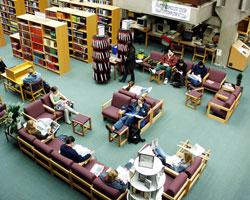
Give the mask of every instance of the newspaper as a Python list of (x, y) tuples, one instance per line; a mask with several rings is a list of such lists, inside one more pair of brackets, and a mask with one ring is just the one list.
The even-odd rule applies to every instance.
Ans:
[(176, 155), (171, 155), (173, 156), (166, 156), (166, 163), (172, 166), (178, 166), (181, 161), (181, 158)]
[(93, 167), (91, 168), (90, 172), (94, 174), (95, 174), (96, 178), (97, 177), (101, 174), (104, 169), (104, 166), (99, 164), (95, 163)]
[(87, 155), (87, 154), (91, 154), (91, 150), (90, 150), (87, 148), (82, 146), (82, 145), (77, 144), (75, 145), (74, 145), (73, 149), (81, 156), (83, 157)]

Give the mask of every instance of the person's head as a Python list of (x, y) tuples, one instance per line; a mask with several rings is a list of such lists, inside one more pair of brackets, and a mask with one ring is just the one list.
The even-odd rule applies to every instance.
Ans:
[(107, 174), (106, 178), (106, 182), (112, 182), (118, 177), (118, 173), (117, 170), (113, 169), (111, 169)]
[(28, 120), (25, 128), (28, 133), (32, 135), (36, 132), (36, 125), (35, 121), (31, 120)]
[(168, 51), (168, 55), (171, 56), (175, 55), (174, 54), (172, 50), (170, 48)]
[(137, 102), (139, 106), (142, 106), (144, 104), (145, 100), (146, 99), (142, 96), (139, 97)]
[(72, 136), (70, 136), (66, 138), (65, 143), (69, 146), (73, 146), (73, 144), (75, 140), (76, 139)]
[(184, 64), (184, 60), (183, 59), (179, 59), (178, 62), (180, 66), (183, 66)]
[(33, 68), (29, 68), (28, 70), (28, 74), (32, 75), (32, 74), (36, 73), (35, 72)]
[(183, 154), (185, 163), (192, 163), (193, 158), (191, 153), (189, 152), (184, 152), (184, 156)]
[(51, 87), (50, 91), (54, 94), (57, 94), (58, 90), (59, 89), (55, 86)]
[(204, 63), (201, 61), (198, 62), (199, 67), (202, 67), (200, 68), (204, 67)]

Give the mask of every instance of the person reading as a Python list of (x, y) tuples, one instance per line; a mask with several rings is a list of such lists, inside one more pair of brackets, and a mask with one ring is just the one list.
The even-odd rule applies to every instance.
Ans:
[(156, 67), (155, 69), (151, 69), (151, 68), (149, 69), (151, 73), (155, 74), (156, 72), (161, 70), (165, 70), (166, 74), (166, 77), (164, 81), (164, 84), (167, 84), (169, 79), (171, 78), (171, 74), (172, 68), (176, 65), (177, 61), (177, 57), (176, 57), (171, 49), (169, 49), (167, 54), (166, 54), (161, 58), (160, 62)]
[(184, 79), (186, 75), (187, 65), (184, 61), (183, 59), (179, 59), (177, 63), (175, 68), (174, 69), (172, 74), (171, 77), (170, 81), (173, 86), (175, 87), (179, 87), (184, 86)]
[(188, 80), (190, 81), (191, 85), (195, 86), (196, 87), (200, 86), (202, 82), (202, 80), (206, 75), (208, 73), (208, 69), (207, 69), (202, 61), (199, 61), (198, 64), (194, 65), (191, 70), (191, 72), (188, 76)]
[(54, 87), (51, 87), (51, 92), (49, 96), (51, 101), (53, 105), (55, 110), (62, 110), (64, 111), (64, 115), (65, 121), (67, 124), (71, 124), (70, 117), (69, 118), (69, 113), (78, 114), (80, 113), (74, 110), (74, 109), (70, 107), (70, 105), (72, 102), (59, 92), (58, 88), (56, 86), (52, 86)]
[(121, 114), (124, 116), (121, 118), (112, 126), (108, 124), (107, 123), (106, 127), (110, 133), (116, 130), (120, 130), (123, 126), (124, 125), (128, 125), (126, 126), (130, 127), (135, 123), (136, 119), (140, 119), (146, 116), (147, 116), (149, 109), (147, 105), (145, 103), (145, 98), (141, 96), (142, 97), (139, 97), (137, 101), (127, 106), (122, 110), (120, 110), (120, 114)]
[(61, 145), (60, 150), (60, 154), (68, 158), (69, 159), (73, 160), (74, 162), (79, 163), (83, 162), (89, 159), (93, 153), (88, 149), (87, 148), (80, 145), (74, 145), (75, 139), (73, 136), (66, 137), (65, 144)]

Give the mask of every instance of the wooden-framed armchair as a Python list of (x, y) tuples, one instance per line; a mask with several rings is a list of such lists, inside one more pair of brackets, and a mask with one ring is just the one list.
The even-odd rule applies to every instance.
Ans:
[(183, 58), (184, 54), (184, 46), (181, 44), (176, 43), (172, 43), (172, 45), (171, 46), (174, 53), (176, 55), (181, 59)]
[(195, 46), (194, 51), (193, 57), (192, 60), (193, 61), (198, 57), (199, 59), (200, 57), (204, 64), (208, 56), (208, 52), (206, 51), (206, 47), (204, 46)]

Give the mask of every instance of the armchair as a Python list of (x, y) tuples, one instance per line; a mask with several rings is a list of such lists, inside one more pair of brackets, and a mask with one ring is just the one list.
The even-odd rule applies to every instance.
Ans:
[(197, 46), (194, 48), (194, 52), (193, 56), (192, 61), (194, 61), (196, 57), (201, 58), (202, 58), (203, 63), (205, 63), (205, 62), (207, 58), (208, 54), (205, 47), (201, 46)]
[(161, 59), (164, 54), (160, 52), (156, 51), (151, 51), (150, 56), (149, 56), (143, 60), (143, 64), (142, 62), (143, 68), (143, 73), (145, 69), (146, 70), (149, 71), (149, 69), (151, 69), (156, 68), (154, 67), (158, 64), (156, 63), (159, 63)]
[(24, 109), (23, 115), (27, 118), (29, 119), (36, 120), (42, 118), (49, 118), (53, 120), (56, 120), (56, 115), (55, 110), (43, 104), (41, 100), (37, 100), (25, 106)]
[(210, 68), (209, 71), (209, 75), (204, 78), (203, 87), (208, 90), (215, 92), (219, 91), (219, 90), (222, 86), (226, 79), (226, 72), (217, 70), (212, 68)]
[[(187, 71), (185, 83), (185, 85), (187, 88), (188, 90), (190, 86), (191, 85), (189, 80), (188, 79), (189, 74), (193, 73), (192, 72), (192, 70), (193, 64), (189, 71)], [(207, 73), (203, 78), (200, 86), (197, 87), (202, 87), (205, 81), (205, 79), (206, 81), (208, 76), (209, 76), (210, 69), (209, 67)], [(195, 88), (195, 86), (192, 86), (192, 88)]]
[(179, 55), (179, 56), (182, 60), (184, 53), (184, 46), (180, 44), (176, 43), (172, 43), (172, 49), (175, 55)]
[(129, 104), (132, 98), (123, 94), (116, 92), (115, 94), (114, 92), (112, 99), (109, 100), (109, 101), (102, 105), (102, 111), (103, 119), (110, 119), (111, 121), (115, 121), (119, 120), (120, 116), (120, 108), (121, 110), (122, 106), (127, 105)]

